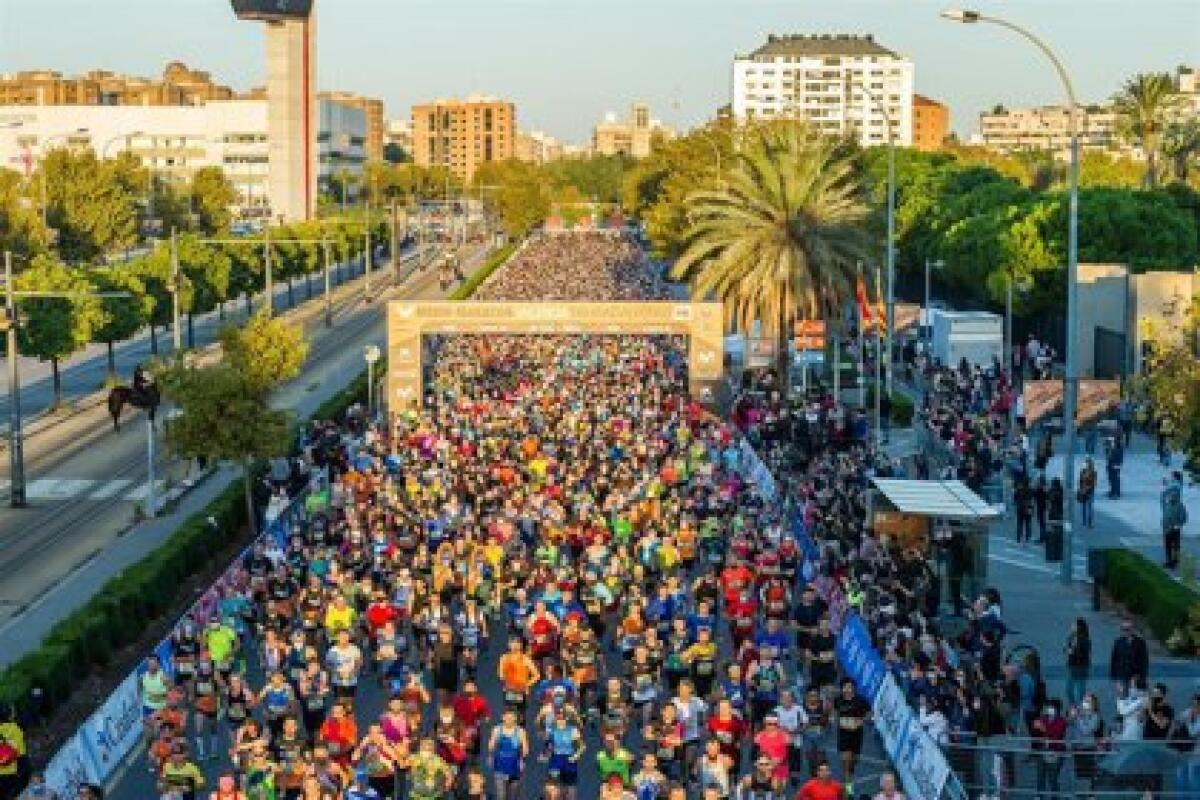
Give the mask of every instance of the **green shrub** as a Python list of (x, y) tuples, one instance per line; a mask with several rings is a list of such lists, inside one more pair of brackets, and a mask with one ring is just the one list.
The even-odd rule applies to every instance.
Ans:
[[(915, 403), (908, 395), (901, 391), (893, 391), (890, 396), (892, 404), (889, 416), (892, 423), (898, 426), (905, 427), (911, 426), (915, 413)], [(874, 407), (874, 396), (875, 388), (873, 383), (868, 385), (866, 397), (866, 407), (869, 413)]]
[(1127, 607), (1131, 612), (1144, 618), (1146, 625), (1158, 639), (1167, 644), (1170, 639), (1177, 642), (1186, 641), (1181, 633), (1190, 630), (1189, 614), (1195, 614), (1200, 607), (1200, 594), (1175, 580), (1155, 564), (1138, 553), (1118, 548), (1102, 550), (1105, 563), (1105, 574), (1101, 583), (1113, 598)]
[[(137, 640), (147, 627), (161, 620), (179, 600), (182, 589), (188, 579), (207, 568), (229, 543), (234, 542), (248, 521), (241, 478), (230, 483), (200, 512), (185, 520), (164, 543), (112, 579), (86, 604), (56, 625), (38, 648), (0, 671), (0, 705), (14, 708), (23, 716), (36, 711), (47, 715), (69, 698), (74, 684), (86, 677), (89, 670), (110, 664), (116, 652)], [(314, 419), (339, 419), (352, 404), (365, 401), (367, 384), (365, 372), (316, 410)], [(32, 704), (34, 688), (42, 690), (44, 700), (36, 710)], [(216, 522), (216, 530), (208, 521), (210, 517)]]
[(448, 299), (459, 301), (469, 299), (481, 284), (494, 272), (510, 258), (517, 248), (517, 244), (513, 243), (500, 248), (491, 255), (482, 266), (466, 279), (454, 292), (449, 295)]

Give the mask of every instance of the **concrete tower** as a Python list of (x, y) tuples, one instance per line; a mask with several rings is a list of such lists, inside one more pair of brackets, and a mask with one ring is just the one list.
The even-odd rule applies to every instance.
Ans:
[(266, 27), (269, 177), (268, 184), (273, 216), (288, 222), (311, 219), (316, 214), (317, 176), (315, 146), (317, 113), (316, 90), (315, 21), (312, 17), (313, 0), (233, 0), (234, 11), (240, 19), (263, 21)]

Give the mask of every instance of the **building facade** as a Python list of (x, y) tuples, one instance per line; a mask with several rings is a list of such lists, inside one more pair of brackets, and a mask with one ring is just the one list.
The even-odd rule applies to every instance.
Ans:
[[(999, 106), (988, 112), (980, 113), (978, 143), (998, 152), (1007, 153), (1026, 151), (1047, 151), (1066, 156), (1070, 142), (1069, 131), (1070, 109), (1062, 104), (1027, 108), (1009, 109)], [(1118, 146), (1117, 129), (1118, 115), (1109, 108), (1101, 106), (1087, 106), (1081, 108), (1079, 120), (1080, 148), (1086, 150), (1111, 150)]]
[(950, 110), (945, 104), (918, 94), (913, 95), (913, 147), (925, 151), (935, 151), (941, 149), (950, 133)]
[(192, 69), (177, 61), (167, 64), (160, 79), (126, 75), (104, 70), (93, 70), (74, 77), (65, 77), (61, 72), (46, 70), (24, 71), (0, 76), (0, 106), (21, 105), (25, 106), (48, 105), (140, 105), (145, 106), (196, 105), (212, 101), (236, 99), (240, 96), (229, 87), (214, 82), (208, 72)]
[(342, 105), (361, 109), (365, 115), (367, 127), (366, 136), (366, 156), (368, 161), (378, 162), (383, 160), (385, 140), (387, 131), (383, 100), (340, 91), (338, 92), (321, 92), (319, 97), (334, 100)]
[(735, 57), (732, 68), (732, 113), (737, 120), (792, 118), (806, 119), (822, 133), (833, 136), (853, 135), (864, 147), (887, 144), (889, 119), (895, 144), (912, 145), (914, 66), (912, 60), (878, 44), (870, 35), (829, 34), (825, 35), (770, 35), (765, 43), (748, 55)]
[(472, 96), (464, 100), (442, 99), (412, 107), (413, 158), (419, 166), (446, 166), (462, 181), (469, 183), (478, 167), (487, 162), (514, 158), (517, 135), (515, 104), (494, 97)]
[[(237, 211), (245, 216), (279, 216), (278, 204), (272, 201), (270, 152), (268, 138), (268, 103), (264, 100), (225, 100), (190, 106), (58, 105), (0, 108), (0, 163), (28, 174), (47, 150), (63, 146), (92, 148), (98, 155), (110, 157), (127, 150), (139, 158), (157, 180), (186, 182), (200, 167), (221, 166), (238, 194)], [(316, 120), (315, 164), (318, 187), (327, 188), (335, 174), (361, 178), (365, 159), (366, 119), (362, 109), (327, 98), (318, 101)]]
[(560, 159), (564, 154), (563, 144), (557, 139), (542, 131), (536, 131), (528, 132), (518, 131), (515, 144), (514, 157), (519, 160), (535, 164), (543, 164)]
[(650, 154), (654, 138), (671, 139), (675, 137), (675, 132), (659, 120), (653, 118), (648, 105), (644, 103), (634, 103), (625, 119), (618, 119), (617, 115), (611, 112), (593, 128), (592, 146), (594, 154), (611, 156), (620, 154), (636, 158), (644, 158)]
[(405, 159), (409, 161), (413, 160), (413, 129), (411, 119), (393, 119), (388, 122), (385, 137), (385, 147), (392, 146), (399, 149), (403, 152)]

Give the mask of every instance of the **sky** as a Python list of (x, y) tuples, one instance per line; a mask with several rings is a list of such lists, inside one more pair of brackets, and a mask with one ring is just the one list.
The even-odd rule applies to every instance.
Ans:
[[(408, 117), (411, 104), (440, 97), (487, 93), (515, 101), (520, 128), (544, 130), (569, 142), (585, 143), (595, 122), (607, 111), (624, 112), (634, 101), (649, 101), (655, 117), (682, 129), (711, 118), (729, 100), (731, 60), (756, 48), (769, 33), (872, 33), (879, 43), (914, 59), (916, 91), (949, 104), (954, 129), (964, 137), (975, 130), (978, 113), (998, 103), (1013, 106), (1060, 102), (1064, 94), (1047, 60), (1027, 42), (994, 25), (965, 26), (940, 19), (936, 0), (442, 0), (318, 0), (318, 85), (383, 98), (389, 118)], [(155, 76), (170, 59), (210, 71), (218, 81), (242, 89), (263, 83), (265, 66), (262, 25), (234, 19), (227, 0), (0, 0), (0, 73), (42, 67), (72, 74), (92, 68)], [(978, 0), (977, 9), (1032, 29), (1057, 51), (1070, 73), (1081, 103), (1107, 100), (1134, 72), (1171, 71), (1179, 64), (1200, 65), (1200, 0)]]

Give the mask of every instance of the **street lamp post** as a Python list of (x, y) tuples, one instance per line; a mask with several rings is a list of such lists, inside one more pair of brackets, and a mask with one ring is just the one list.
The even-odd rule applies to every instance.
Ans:
[(1040, 50), (1050, 61), (1066, 93), (1069, 105), (1069, 133), (1070, 143), (1067, 287), (1066, 356), (1063, 405), (1065, 455), (1063, 481), (1064, 493), (1063, 548), (1060, 578), (1065, 584), (1073, 580), (1074, 469), (1078, 378), (1077, 369), (1077, 340), (1078, 202), (1079, 147), (1078, 128), (1078, 106), (1072, 82), (1062, 62), (1046, 43), (1024, 28), (1006, 20), (985, 15), (975, 10), (946, 10), (941, 15), (950, 20), (969, 24), (983, 22), (1003, 27), (1021, 36)]
[(882, 101), (861, 82), (857, 87), (871, 101), (883, 117), (887, 128), (888, 161), (887, 166), (886, 265), (887, 281), (886, 314), (886, 355), (885, 368), (886, 390), (890, 396), (893, 391), (894, 317), (895, 243), (895, 188), (896, 182), (895, 159), (895, 135), (891, 116)]
[(331, 261), (330, 244), (327, 240), (322, 242), (322, 246), (324, 261), (324, 311), (325, 327), (328, 328), (332, 327), (331, 272)]

